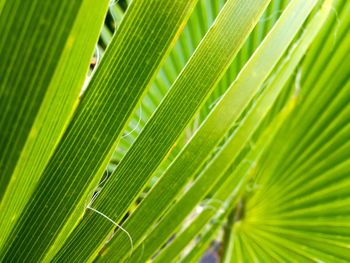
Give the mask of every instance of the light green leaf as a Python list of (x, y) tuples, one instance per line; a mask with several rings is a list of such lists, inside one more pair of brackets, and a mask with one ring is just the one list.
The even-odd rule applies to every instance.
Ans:
[[(143, 242), (132, 255), (132, 259), (140, 257), (145, 258), (151, 255), (157, 250), (176, 229), (186, 216), (205, 195), (220, 178), (229, 167), (232, 162), (236, 158), (251, 135), (268, 111), (286, 82), (306, 51), (315, 34), (319, 30), (315, 30), (314, 34), (308, 34), (308, 38), (299, 46), (294, 50), (290, 57), (290, 61), (288, 61), (282, 66), (282, 70), (277, 74), (275, 79), (267, 87), (263, 94), (258, 100), (255, 105), (244, 120), (240, 124), (237, 130), (221, 149), (218, 155), (211, 160), (205, 169), (201, 173), (188, 191), (184, 195), (161, 220)], [(301, 23), (295, 27), (295, 35), (317, 2), (308, 2), (306, 7), (304, 1), (293, 1), (285, 12), (285, 16), (281, 15), (281, 24), (277, 23), (276, 29), (286, 20), (290, 23), (289, 19), (295, 20)], [(258, 60), (259, 56), (264, 57), (265, 47), (263, 43), (260, 50), (261, 54), (257, 51), (258, 56), (254, 57)], [(300, 15), (301, 19), (294, 19), (296, 14)], [(304, 6), (303, 12), (300, 12), (300, 5)], [(243, 71), (251, 66), (253, 64), (248, 64)], [(275, 35), (271, 33), (269, 37), (273, 38)], [(242, 80), (238, 76), (237, 83)], [(288, 10), (294, 15), (289, 15)], [(290, 41), (294, 38), (292, 35)], [(277, 29), (274, 33), (279, 31)], [(220, 103), (217, 107), (219, 109)]]
[[(230, 0), (224, 7), (211, 28), (176, 81), (171, 89), (130, 150), (121, 162), (93, 203), (92, 207), (114, 221), (119, 221), (145, 185), (156, 168), (171, 149), (176, 140), (204, 101), (229, 65), (248, 36), (269, 1), (264, 0), (253, 6), (249, 2)], [(66, 260), (73, 257), (80, 258), (87, 257), (82, 253), (89, 253), (90, 248), (93, 252), (102, 241), (106, 240), (116, 226), (97, 213), (92, 213), (87, 215), (73, 233), (69, 246), (64, 247), (56, 260)], [(92, 232), (88, 232), (84, 230), (98, 224), (99, 228)], [(74, 246), (80, 246), (82, 239), (86, 250), (77, 250)], [(220, 46), (214, 52), (210, 52), (213, 46)], [(116, 257), (126, 256), (121, 249), (117, 251), (122, 254)], [(249, 12), (249, 16), (241, 17), (245, 12)], [(129, 175), (139, 175), (133, 178)], [(138, 160), (137, 166), (134, 164)]]
[[(232, 125), (233, 121), (238, 117), (242, 110), (257, 90), (259, 86), (266, 78), (286, 49), (303, 23), (303, 19), (296, 19), (291, 15), (286, 15), (276, 27), (273, 35), (272, 32), (255, 56), (245, 68), (240, 75), (234, 85), (214, 110), (195, 136), (172, 165), (161, 180), (131, 216), (123, 226), (131, 235), (135, 241), (144, 234), (150, 224), (156, 221), (160, 215), (159, 211), (165, 211), (166, 207), (171, 204), (171, 201), (189, 178), (193, 175), (223, 136)], [(115, 247), (110, 251), (121, 251), (116, 249), (127, 245), (124, 234), (118, 231), (115, 237), (111, 242), (108, 247)], [(284, 33), (287, 37), (277, 45), (272, 45), (276, 38), (280, 38)], [(251, 71), (256, 68), (265, 69), (252, 78)], [(296, 23), (294, 28), (290, 27), (291, 32), (286, 32), (283, 25)], [(301, 15), (299, 11), (299, 7), (297, 5), (290, 9), (293, 15), (297, 12)], [(304, 20), (312, 8), (312, 4), (309, 8), (309, 12), (305, 8)], [(267, 63), (271, 63), (267, 66), (261, 66)], [(232, 108), (232, 105), (237, 105), (237, 108)], [(108, 254), (108, 248), (104, 253)], [(223, 111), (227, 114), (222, 115)], [(299, 3), (301, 6), (305, 3)], [(115, 255), (116, 252), (111, 252)]]
[[(41, 260), (61, 231), (66, 233), (60, 236), (66, 236), (84, 211), (82, 206), (93, 186), (96, 185), (117, 143), (118, 136), (128, 120), (130, 114), (147, 87), (179, 30), (186, 21), (196, 1), (161, 1), (155, 0), (149, 3), (134, 1), (131, 5), (93, 77), (62, 139), (45, 170), (34, 194), (6, 243), (6, 248), (2, 251), (1, 258), (6, 261), (10, 260), (24, 261), (32, 259)], [(135, 17), (143, 23), (134, 23)], [(54, 250), (61, 245), (54, 243)], [(142, 56), (136, 51), (142, 50)], [(22, 252), (31, 250), (30, 254)]]

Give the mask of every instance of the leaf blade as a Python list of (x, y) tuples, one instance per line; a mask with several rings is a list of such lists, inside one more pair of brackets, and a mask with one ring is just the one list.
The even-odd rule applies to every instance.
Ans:
[[(155, 0), (147, 4), (141, 1), (134, 1), (129, 8), (98, 69), (93, 76), (85, 93), (62, 139), (44, 172), (43, 176), (33, 197), (12, 234), (6, 248), (2, 254), (2, 258), (23, 260), (29, 257), (39, 259), (43, 257), (62, 228), (62, 223), (66, 223), (71, 213), (75, 213), (75, 222), (80, 216), (83, 208), (79, 207), (84, 194), (89, 194), (92, 185), (96, 184), (114, 149), (120, 132), (124, 126), (132, 110), (148, 85), (168, 49), (191, 9), (195, 1), (166, 1), (159, 7), (160, 1)], [(23, 255), (25, 250), (32, 250), (31, 254)], [(47, 228), (47, 233), (40, 232), (42, 228)], [(123, 86), (123, 89), (114, 89), (115, 86)], [(139, 18), (138, 23), (134, 23), (135, 16)], [(158, 27), (159, 31), (151, 30)], [(62, 213), (62, 208), (66, 213)]]

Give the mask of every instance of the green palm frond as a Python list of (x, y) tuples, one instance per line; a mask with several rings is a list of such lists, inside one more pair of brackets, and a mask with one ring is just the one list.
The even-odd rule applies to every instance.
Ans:
[(0, 180), (0, 262), (199, 262), (203, 256), (214, 256), (218, 262), (350, 262), (350, 180), (348, 175), (350, 170), (350, 2), (346, 0), (154, 0), (147, 1), (37, 0), (30, 1), (0, 0)]

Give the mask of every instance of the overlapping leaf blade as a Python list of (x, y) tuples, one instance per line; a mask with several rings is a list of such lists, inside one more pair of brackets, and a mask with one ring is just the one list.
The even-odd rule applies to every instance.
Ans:
[[(109, 12), (98, 46), (104, 57), (71, 119), (96, 38), (108, 1), (80, 0), (70, 7), (66, 17), (62, 11), (68, 2), (54, 2), (51, 7), (44, 1), (36, 0), (30, 5), (8, 0), (0, 0), (0, 28), (5, 40), (0, 42), (0, 50), (6, 64), (0, 67), (5, 78), (0, 79), (0, 110), (5, 113), (0, 121), (1, 134), (0, 167), (0, 193), (3, 198), (0, 207), (0, 256), (3, 261), (117, 262), (122, 261), (142, 262), (151, 258), (156, 261), (196, 262), (225, 222), (222, 262), (297, 261), (346, 262), (350, 260), (349, 248), (349, 185), (350, 119), (349, 45), (350, 3), (346, 0), (328, 0), (272, 0), (268, 10), (228, 69), (229, 64), (253, 26), (248, 20), (251, 10), (261, 13), (256, 1), (229, 0), (233, 13), (239, 14), (245, 4), (247, 9), (238, 24), (243, 21), (239, 44), (232, 39), (223, 45), (214, 39), (210, 45), (205, 43), (213, 35), (232, 30), (215, 24), (203, 41), (203, 35), (225, 1), (200, 1), (175, 48), (144, 99), (147, 89), (151, 85), (156, 72), (186, 21), (196, 1), (171, 0), (129, 1), (109, 4)], [(300, 11), (283, 22), (289, 24), (271, 31), (259, 51), (251, 55), (279, 16), (287, 2)], [(268, 130), (294, 92), (299, 102), (288, 118), (283, 118), (282, 129)], [(272, 70), (303, 24), (305, 18), (317, 1), (322, 8), (300, 34), (289, 54)], [(97, 185), (112, 154), (105, 181)], [(178, 78), (178, 75), (201, 40), (201, 45)], [(56, 17), (63, 17), (65, 28), (59, 28)], [(302, 64), (301, 59), (312, 42), (313, 46)], [(205, 208), (194, 220), (196, 206)], [(9, 48), (13, 54), (6, 54), (7, 44), (19, 40)], [(94, 7), (99, 7), (87, 15), (88, 21), (84, 24), (84, 15)], [(34, 68), (29, 58), (38, 60), (38, 68)], [(38, 21), (34, 20), (33, 10), (39, 11)], [(126, 21), (120, 23), (127, 5)], [(43, 35), (28, 34), (43, 29)], [(11, 93), (7, 88), (11, 83), (16, 87)], [(259, 4), (266, 6), (269, 0), (259, 0)], [(45, 69), (44, 56), (51, 62)], [(237, 79), (226, 93), (228, 86), (237, 75)], [(19, 133), (18, 139), (12, 130), (13, 126)], [(171, 85), (173, 87), (158, 107)], [(259, 89), (271, 72), (270, 79)], [(110, 29), (117, 27), (114, 37)], [(55, 9), (55, 16), (46, 16)], [(53, 22), (49, 32), (48, 20)], [(324, 31), (315, 37), (322, 26)], [(21, 50), (26, 43), (29, 50)], [(299, 66), (295, 76), (290, 75)], [(151, 189), (160, 175), (160, 181)], [(46, 47), (44, 37), (50, 42)], [(25, 91), (23, 83), (30, 88)], [(325, 21), (330, 11), (332, 16)]]
[[(3, 244), (34, 190), (43, 170), (56, 146), (63, 131), (69, 120), (78, 101), (79, 94), (87, 73), (90, 62), (90, 58), (94, 48), (104, 17), (108, 1), (101, 2), (98, 6), (91, 0), (83, 2), (68, 38), (63, 51), (56, 66), (54, 74), (48, 85), (45, 97), (43, 101), (25, 145), (18, 160), (10, 182), (6, 189), (0, 208), (0, 232), (1, 237), (0, 246), (4, 245)], [(25, 95), (31, 100), (32, 93)], [(11, 73), (16, 74), (16, 70)], [(93, 12), (89, 11), (93, 8)]]
[[(253, 260), (251, 255), (238, 252), (253, 249), (255, 244), (261, 247), (258, 257), (269, 254), (269, 258), (279, 258), (288, 262), (292, 256), (299, 261), (347, 262), (350, 256), (348, 246), (350, 241), (348, 229), (349, 213), (348, 207), (349, 199), (349, 179), (346, 175), (349, 170), (349, 148), (350, 133), (348, 128), (349, 92), (349, 67), (346, 59), (340, 63), (340, 57), (348, 53), (349, 30), (343, 30), (348, 27), (349, 21), (343, 11), (347, 10), (349, 2), (343, 1), (336, 1), (335, 8), (338, 17), (328, 21), (324, 31), (316, 40), (314, 47), (302, 68), (306, 72), (314, 72), (304, 76), (299, 84), (301, 88), (301, 102), (285, 124), (283, 131), (276, 139), (275, 143), (271, 149), (269, 158), (259, 172), (256, 182), (260, 188), (248, 195), (244, 218), (234, 226), (236, 239), (230, 241), (235, 243), (232, 260)], [(330, 35), (334, 36), (334, 32), (341, 32), (338, 37), (324, 41), (324, 37)], [(314, 73), (321, 69), (324, 74), (316, 80)], [(317, 57), (321, 63), (314, 67), (310, 62)], [(331, 1), (325, 1), (325, 7), (330, 9)], [(339, 65), (335, 71), (335, 64)]]
[[(67, 221), (70, 228), (74, 224), (83, 212), (82, 204), (93, 186), (97, 183), (116, 145), (118, 136), (125, 124), (132, 110), (144, 92), (177, 33), (188, 17), (196, 1), (154, 1), (148, 4), (135, 1), (129, 8), (123, 23), (119, 27), (98, 69), (91, 80), (68, 128), (44, 172), (43, 176), (32, 199), (6, 244), (6, 248), (2, 253), (2, 258), (6, 261), (34, 258), (38, 260), (42, 258)], [(139, 23), (134, 23), (134, 17), (138, 17)], [(70, 232), (68, 227), (64, 232)], [(30, 255), (24, 251), (31, 251)]]
[[(1, 11), (0, 20), (0, 32), (1, 36), (0, 47), (0, 55), (2, 60), (0, 68), (0, 110), (1, 114), (0, 125), (1, 132), (0, 141), (0, 198), (2, 199), (22, 150), (29, 136), (34, 137), (37, 133), (31, 129), (54, 74), (60, 58), (68, 41), (73, 41), (68, 39), (77, 14), (83, 1), (76, 1), (72, 4), (69, 0), (51, 2), (39, 0), (28, 2), (2, 0), (0, 6)], [(57, 10), (65, 10), (65, 12), (57, 12)]]
[[(275, 31), (274, 35), (269, 36), (265, 44), (245, 68), (233, 86), (198, 132), (181, 154), (180, 152), (179, 158), (175, 161), (161, 180), (136, 210), (127, 221), (124, 227), (131, 233), (134, 238), (145, 232), (150, 224), (159, 218), (160, 214), (159, 211), (164, 211), (189, 179), (201, 165), (217, 144), (238, 117), (244, 105), (248, 103), (259, 87), (258, 83), (262, 83), (289, 45), (300, 28), (303, 24), (303, 19), (295, 19), (294, 15), (298, 13), (299, 7), (295, 3), (292, 15), (286, 17), (278, 26)], [(122, 232), (117, 233), (114, 240), (110, 243), (114, 245), (113, 254), (117, 253), (117, 249), (126, 245), (125, 238)], [(283, 42), (276, 44), (276, 46), (271, 46), (275, 39), (280, 37), (280, 33), (288, 35)], [(290, 27), (291, 32), (285, 32), (283, 21), (290, 26), (292, 20), (296, 23), (295, 27)], [(313, 6), (312, 4), (303, 10), (306, 13), (300, 13), (297, 15), (304, 16), (304, 21)], [(253, 79), (251, 72), (258, 67), (263, 69)], [(179, 215), (181, 209), (178, 209), (167, 219), (174, 218), (174, 213)], [(232, 106), (233, 104), (237, 106), (233, 112)], [(267, 57), (272, 59), (266, 64)], [(203, 180), (202, 182), (205, 186), (207, 179)], [(222, 112), (227, 112), (224, 119)], [(173, 220), (174, 225), (179, 221)], [(185, 209), (183, 209), (183, 214), (186, 215)], [(165, 237), (157, 235), (161, 239)], [(140, 251), (144, 252), (143, 247)], [(194, 189), (193, 192), (199, 192)], [(172, 224), (163, 224), (168, 226)]]
[[(259, 4), (253, 5), (245, 1), (231, 1), (227, 2), (217, 19), (176, 81), (171, 89), (130, 150), (110, 178), (92, 205), (92, 207), (115, 221), (119, 221), (147, 182), (155, 168), (159, 165), (190, 120), (223, 74), (253, 28), (259, 17), (267, 5), (269, 1), (260, 1)], [(56, 259), (61, 261), (63, 257), (77, 257), (82, 258), (81, 254), (86, 251), (77, 251), (72, 244), (81, 244), (83, 239), (88, 252), (88, 243), (93, 249), (103, 241), (113, 229), (114, 225), (99, 214), (95, 213), (84, 217), (82, 222), (73, 233), (70, 246), (66, 246)], [(97, 225), (96, 232), (89, 232), (85, 230)], [(214, 52), (209, 52), (213, 46), (217, 46), (221, 46)], [(244, 12), (249, 12), (249, 16), (241, 17)]]

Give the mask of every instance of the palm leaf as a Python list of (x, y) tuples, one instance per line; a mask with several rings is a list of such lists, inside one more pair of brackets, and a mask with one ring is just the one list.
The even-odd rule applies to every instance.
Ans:
[[(93, 208), (106, 215), (114, 221), (119, 221), (125, 213), (151, 175), (155, 168), (166, 155), (176, 141), (177, 137), (187, 124), (218, 79), (222, 75), (222, 71), (226, 69), (239, 48), (254, 25), (248, 26), (252, 18), (257, 17), (269, 1), (263, 1), (253, 9), (248, 2), (228, 2), (225, 6), (211, 29), (203, 40), (163, 101), (125, 157), (121, 162), (93, 203)], [(72, 234), (70, 244), (78, 243), (85, 239), (85, 245), (94, 243), (98, 245), (107, 238), (115, 226), (97, 213), (84, 217), (82, 222)], [(72, 244), (68, 248), (64, 247), (59, 257), (63, 254), (68, 255), (71, 259), (74, 255), (82, 259), (84, 251), (78, 252)], [(247, 17), (245, 21), (242, 20), (237, 28), (235, 20), (229, 18), (243, 13), (244, 8), (251, 11), (252, 17)], [(222, 48), (206, 56), (209, 48), (224, 40)], [(99, 231), (87, 233), (84, 229), (97, 223), (100, 227)], [(140, 174), (136, 180), (128, 180), (128, 174)], [(137, 159), (142, 160), (138, 165), (134, 165)], [(188, 88), (191, 83), (193, 89)], [(59, 259), (65, 261), (64, 257)]]
[[(125, 227), (132, 235), (135, 241), (138, 236), (143, 232), (147, 230), (147, 226), (159, 218), (160, 214), (159, 211), (164, 211), (189, 179), (202, 164), (213, 149), (238, 116), (245, 103), (249, 101), (256, 91), (259, 81), (262, 83), (279, 59), (288, 45), (293, 39), (293, 33), (289, 32), (285, 32), (284, 23), (291, 24), (291, 20), (298, 21), (299, 24), (293, 29), (296, 34), (303, 23), (302, 19), (295, 20), (293, 16), (289, 15), (289, 20), (283, 21), (276, 27), (275, 32), (268, 37), (261, 47), (256, 53), (254, 57), (241, 73), (234, 85), (218, 105), (181, 154), (179, 159), (175, 161), (160, 181), (154, 188), (141, 205), (127, 221)], [(217, 175), (215, 178), (210, 172), (203, 176), (200, 183), (196, 187), (196, 183), (192, 186), (185, 200), (181, 201), (183, 205), (169, 214), (164, 222), (164, 228), (170, 229), (169, 225), (181, 222), (180, 220), (172, 220), (176, 218), (184, 217), (192, 208), (189, 204), (191, 203), (196, 204), (200, 199), (193, 196), (202, 192), (202, 188), (206, 189), (206, 185), (212, 185), (212, 180), (218, 179), (219, 170), (231, 163), (227, 163), (228, 158), (233, 158), (233, 154), (231, 150), (227, 150), (230, 156), (222, 159), (223, 163), (218, 164), (213, 169)], [(124, 235), (120, 232), (120, 237), (118, 241), (118, 233), (112, 242), (118, 242), (116, 247), (121, 247), (126, 244)], [(284, 37), (285, 42), (280, 42), (278, 47), (271, 45), (275, 38), (279, 38), (283, 31), (290, 38)], [(266, 69), (254, 78), (248, 78), (246, 74), (250, 75), (252, 69), (259, 67)], [(167, 230), (161, 228), (162, 235), (153, 230), (153, 235), (163, 239)], [(237, 136), (236, 142), (244, 143), (243, 136)], [(270, 66), (265, 65), (266, 57), (270, 58)], [(247, 130), (241, 130), (245, 137), (248, 133)], [(237, 105), (236, 111), (232, 110), (232, 105)], [(273, 52), (276, 58), (272, 59), (270, 52)], [(279, 82), (275, 87), (284, 87)], [(223, 112), (226, 112), (225, 118), (221, 117)], [(215, 133), (211, 134), (213, 127), (215, 127)], [(240, 93), (241, 89), (245, 91), (245, 94)], [(142, 253), (145, 254), (145, 249), (142, 247)], [(155, 241), (152, 239), (151, 243), (155, 245)], [(158, 201), (161, 196), (163, 202)], [(298, 6), (293, 10), (299, 10)], [(233, 148), (238, 149), (237, 144)], [(255, 118), (262, 118), (256, 115)], [(280, 47), (281, 52), (277, 52)], [(113, 252), (117, 249), (111, 249)], [(272, 104), (269, 100), (268, 104)]]
[(202, 256), (214, 256), (222, 262), (346, 262), (350, 261), (349, 244), (349, 155), (350, 33), (350, 3), (346, 0), (217, 0), (91, 1), (43, 1), (25, 2), (0, 0), (0, 52), (2, 60), (0, 67), (0, 144), (0, 258), (2, 262), (198, 262)]
[[(93, 1), (80, 1), (81, 9), (78, 14), (75, 6), (70, 13), (66, 10), (65, 18), (68, 24), (64, 26), (65, 21), (61, 21), (61, 26), (67, 27), (65, 34), (57, 21), (61, 19), (50, 15), (55, 13), (58, 6), (37, 2), (32, 4), (33, 14), (26, 17), (32, 28), (28, 30), (29, 34), (19, 28), (11, 33), (16, 37), (29, 38), (33, 43), (32, 49), (28, 50), (30, 44), (27, 40), (19, 41), (10, 47), (15, 50), (5, 49), (3, 54), (12, 58), (21, 62), (21, 66), (5, 67), (6, 71), (1, 86), (4, 93), (7, 89), (8, 94), (2, 93), (0, 102), (3, 107), (10, 105), (8, 112), (2, 114), (2, 123), (10, 129), (14, 129), (15, 122), (8, 123), (5, 118), (14, 118), (17, 123), (21, 123), (20, 134), (17, 139), (18, 148), (6, 134), (5, 129), (2, 129), (1, 138), (3, 145), (1, 152), (5, 156), (1, 163), (7, 164), (1, 170), (1, 193), (2, 197), (0, 219), (1, 236), (0, 247), (2, 246), (35, 189), (43, 171), (66, 126), (78, 101), (79, 94), (88, 70), (89, 61), (95, 45), (107, 6), (107, 1), (95, 8)], [(39, 82), (33, 79), (32, 87), (23, 83), (13, 81), (23, 71), (22, 67), (26, 68), (23, 74), (23, 82), (26, 78), (31, 79), (31, 75), (37, 76)], [(51, 41), (57, 43), (57, 49), (48, 50), (46, 54), (37, 45)], [(11, 97), (19, 102), (22, 98), (27, 102), (18, 107), (13, 103), (9, 104), (5, 103), (6, 100), (12, 101)], [(18, 16), (25, 17), (25, 6), (17, 6)], [(48, 10), (39, 17), (34, 15), (41, 8)], [(46, 21), (47, 25), (40, 29), (36, 23)], [(16, 165), (11, 168), (12, 178), (7, 178), (10, 167), (12, 162)], [(40, 66), (30, 69), (35, 59)], [(57, 36), (51, 32), (56, 25)], [(7, 10), (5, 5), (2, 17), (6, 15)], [(91, 9), (95, 10), (86, 16), (86, 12)], [(28, 57), (28, 61), (23, 61), (23, 57)], [(47, 65), (52, 63), (52, 71)], [(70, 4), (61, 2), (62, 6)], [(20, 22), (14, 18), (15, 24)], [(75, 15), (77, 20), (73, 23)], [(6, 26), (6, 22), (0, 25)], [(29, 36), (34, 34), (36, 38)], [(10, 6), (9, 0), (6, 4)], [(14, 57), (11, 53), (18, 55)], [(8, 74), (7, 83), (5, 80)], [(46, 78), (42, 76), (48, 74)], [(28, 121), (28, 125), (23, 124)], [(23, 112), (19, 115), (19, 111)]]
[[(159, 8), (156, 1), (146, 9), (149, 13), (145, 12), (142, 3), (135, 3), (129, 9), (128, 13), (110, 45), (98, 70), (94, 75), (58, 147), (44, 171), (33, 197), (9, 238), (3, 251), (4, 261), (9, 257), (19, 260), (26, 260), (28, 256), (39, 259), (43, 257), (56, 237), (62, 232), (58, 240), (59, 244), (75, 222), (80, 217), (86, 196), (91, 190), (91, 186), (97, 182), (115, 147), (119, 133), (125, 124), (128, 116), (151, 79), (169, 45), (189, 13), (195, 1), (186, 3), (179, 1)], [(144, 29), (146, 25), (155, 24), (149, 28), (157, 28), (164, 22), (159, 19), (153, 19), (146, 14), (153, 14), (156, 10), (167, 22), (166, 26), (160, 27), (166, 33), (160, 34), (153, 30), (148, 31)], [(133, 19), (141, 15), (147, 19), (142, 25), (134, 24)], [(134, 52), (139, 46), (143, 47), (144, 56), (140, 57)], [(21, 252), (28, 250), (30, 245), (31, 254), (25, 255)], [(124, 89), (115, 89), (114, 86), (124, 85)], [(44, 233), (40, 229), (49, 227), (51, 229)], [(132, 81), (127, 81), (119, 76), (125, 76)], [(62, 222), (67, 222), (65, 227), (62, 231)], [(52, 249), (56, 250), (59, 245), (54, 245)], [(172, 8), (177, 12), (168, 13)], [(86, 164), (87, 157), (91, 162)], [(128, 34), (130, 29), (134, 35)], [(120, 66), (124, 71), (117, 70)], [(125, 70), (134, 76), (126, 74)], [(111, 107), (114, 103), (117, 107)], [(47, 207), (43, 211), (42, 207)]]

